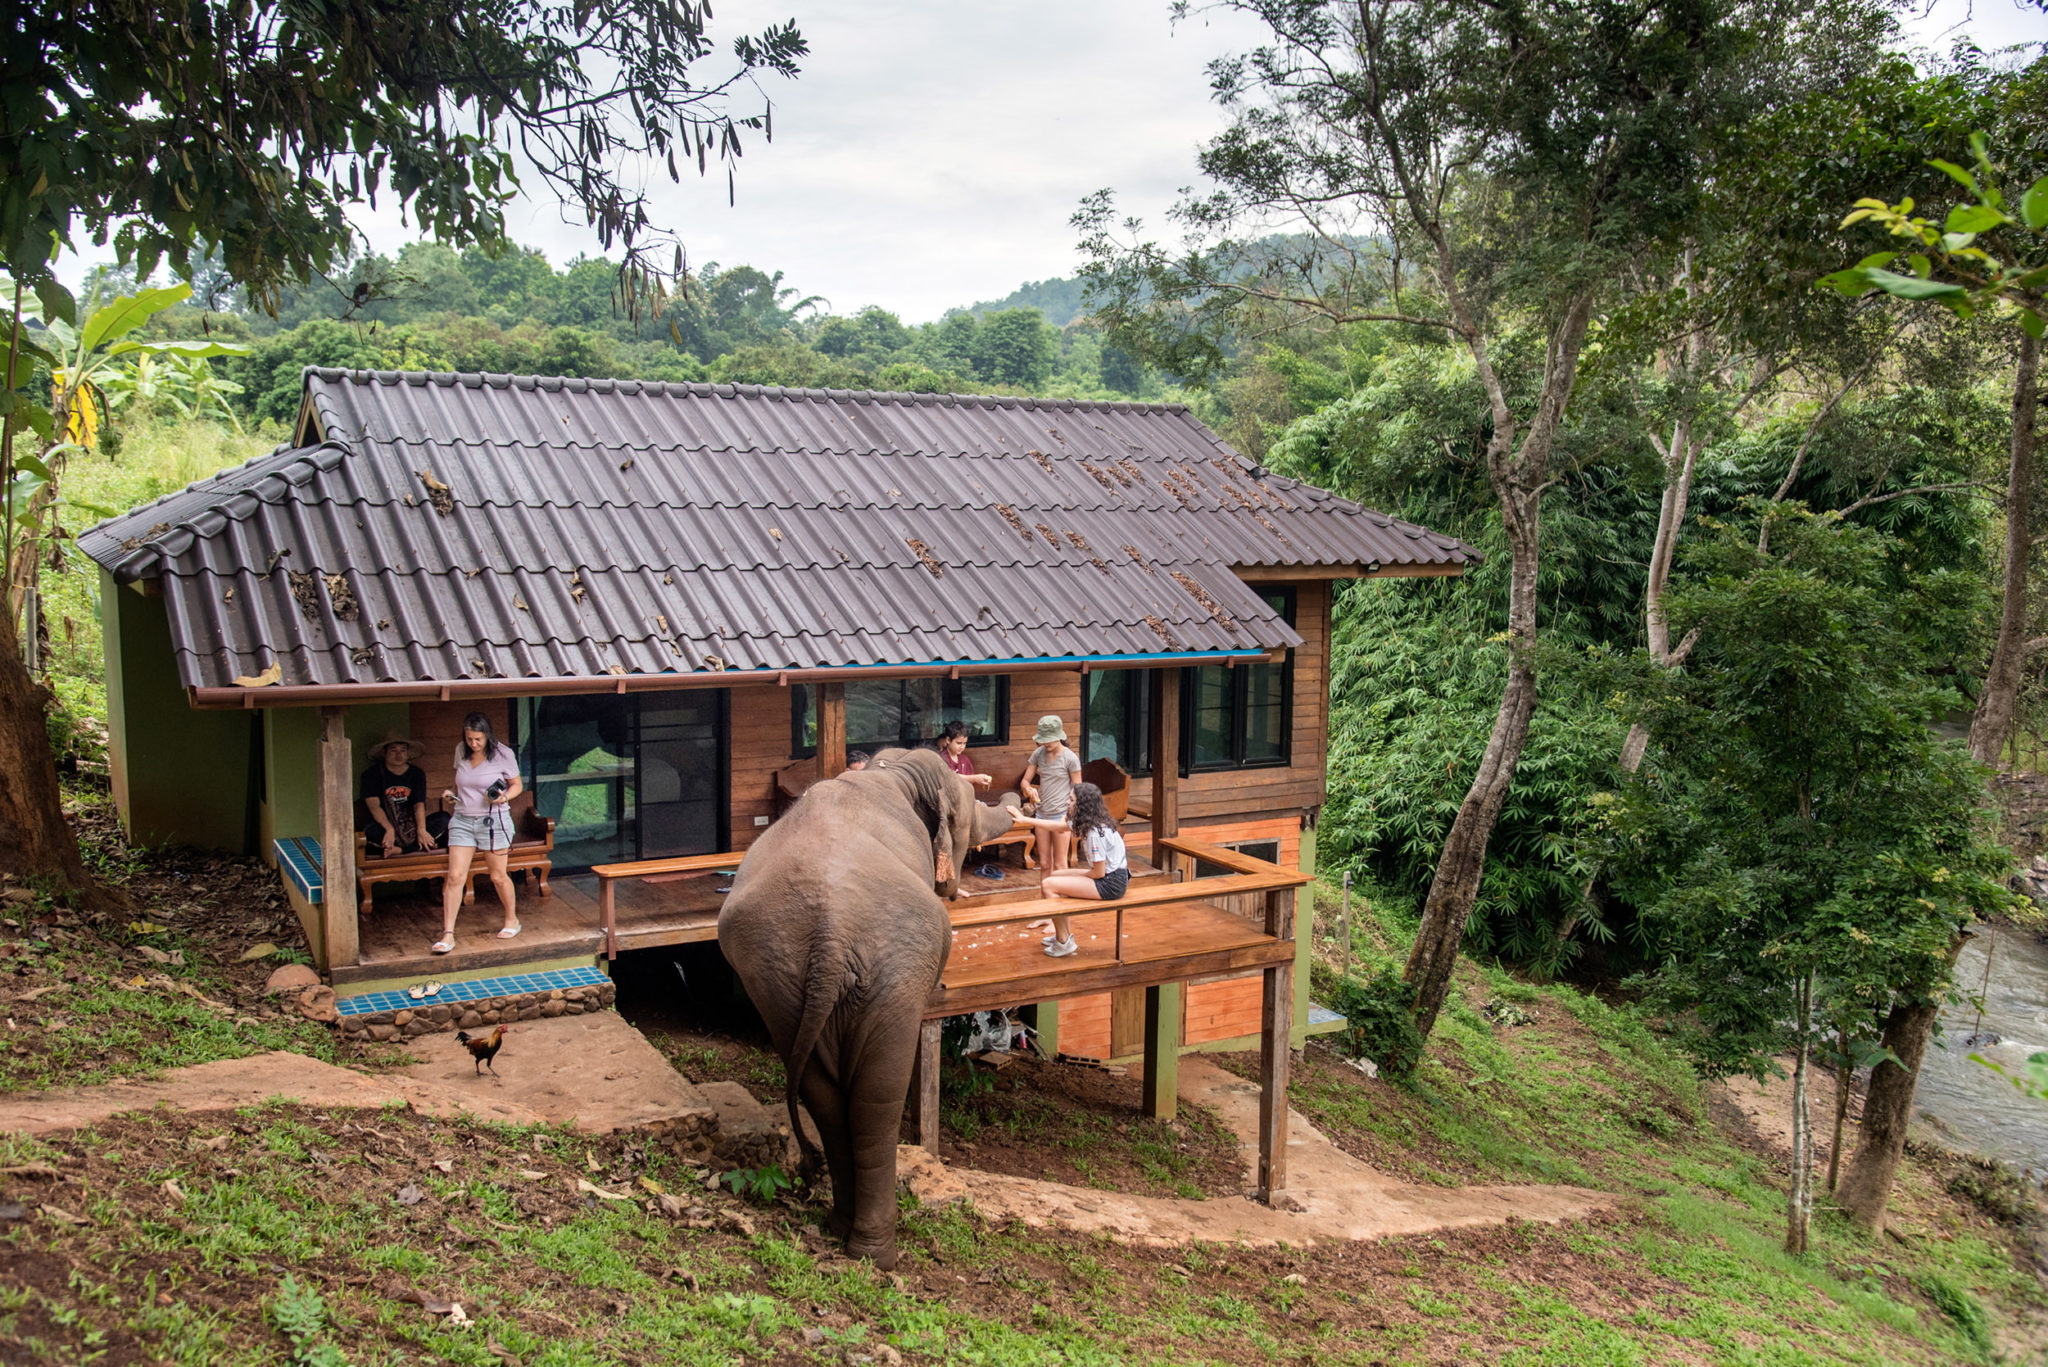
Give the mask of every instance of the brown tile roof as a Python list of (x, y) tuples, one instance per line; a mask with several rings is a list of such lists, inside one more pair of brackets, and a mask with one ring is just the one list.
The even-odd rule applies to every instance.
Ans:
[(184, 684), (215, 689), (280, 662), (285, 685), (389, 684), (954, 663), (966, 664), (1260, 651), (1299, 642), (1231, 566), (1461, 566), (1479, 559), (1468, 546), (1251, 466), (1180, 406), (495, 376), (308, 370), (301, 446), (282, 449), (92, 528), (80, 547), (123, 581), (160, 577)]

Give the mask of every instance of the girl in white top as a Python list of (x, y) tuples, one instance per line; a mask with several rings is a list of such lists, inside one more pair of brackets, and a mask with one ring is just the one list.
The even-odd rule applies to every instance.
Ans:
[[(1044, 874), (1040, 890), (1047, 895), (1093, 900), (1113, 900), (1122, 896), (1128, 888), (1129, 876), (1126, 847), (1113, 819), (1107, 811), (1099, 786), (1084, 782), (1073, 785), (1069, 815), (1064, 821), (1016, 815), (1016, 822), (1043, 830), (1056, 827), (1068, 829), (1080, 841), (1090, 863), (1087, 871), (1062, 869)], [(1078, 948), (1071, 931), (1071, 918), (1065, 915), (1053, 917), (1053, 933), (1045, 938), (1045, 953), (1055, 958), (1074, 954)]]

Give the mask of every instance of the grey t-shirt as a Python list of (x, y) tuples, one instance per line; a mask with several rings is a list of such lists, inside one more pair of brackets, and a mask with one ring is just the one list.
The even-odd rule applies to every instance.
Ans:
[(1070, 806), (1072, 787), (1083, 767), (1075, 751), (1064, 745), (1057, 761), (1049, 757), (1046, 747), (1041, 745), (1034, 749), (1027, 763), (1036, 767), (1039, 796), (1037, 806), (1037, 816), (1049, 819), (1065, 816)]

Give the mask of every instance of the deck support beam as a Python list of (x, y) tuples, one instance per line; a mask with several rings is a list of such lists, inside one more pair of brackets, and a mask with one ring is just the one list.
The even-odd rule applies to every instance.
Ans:
[(327, 706), (320, 708), (320, 737), (318, 743), (318, 800), (322, 869), (323, 968), (331, 975), (335, 967), (354, 967), (360, 958), (357, 895), (354, 862), (354, 780), (352, 750), (345, 729), (347, 706)]
[(832, 779), (845, 771), (847, 760), (847, 739), (844, 682), (829, 681), (817, 684), (818, 738), (817, 754), (821, 781)]
[[(1288, 1127), (1288, 1090), (1291, 1068), (1291, 1038), (1294, 964), (1290, 961), (1263, 970), (1261, 1039), (1258, 1198), (1270, 1205), (1286, 1185), (1286, 1154)], [(1291, 888), (1271, 889), (1265, 895), (1265, 933), (1291, 945), (1294, 937), (1295, 889)]]
[(1143, 1112), (1150, 1117), (1171, 1121), (1177, 1114), (1177, 1078), (1181, 1037), (1183, 986), (1180, 982), (1145, 987), (1145, 1024), (1143, 1070)]
[(915, 1068), (909, 1097), (919, 1144), (930, 1154), (937, 1156), (940, 1139), (940, 1112), (939, 1108), (942, 1019), (934, 1018), (921, 1022)]

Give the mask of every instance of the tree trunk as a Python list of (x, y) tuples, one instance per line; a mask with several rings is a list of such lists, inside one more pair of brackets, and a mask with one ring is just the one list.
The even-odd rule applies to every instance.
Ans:
[[(1859, 1143), (1838, 1188), (1837, 1202), (1853, 1223), (1871, 1233), (1880, 1233), (1897, 1166), (1903, 1156), (1920, 1065), (1939, 1012), (1939, 1000), (1931, 992), (1922, 1000), (1896, 1002), (1887, 1018), (1881, 1041), (1898, 1062), (1886, 1058), (1871, 1069), (1859, 1131)], [(1951, 966), (1969, 935), (1957, 935), (1948, 951)]]
[(17, 644), (16, 627), (11, 613), (0, 613), (0, 870), (96, 900), (101, 892), (85, 871), (74, 832), (64, 814), (46, 723), (48, 692), (30, 677)]
[(1526, 740), (1535, 704), (1540, 502), (1548, 480), (1548, 460), (1571, 393), (1594, 301), (1590, 289), (1571, 298), (1548, 344), (1541, 397), (1519, 449), (1511, 449), (1513, 422), (1506, 395), (1487, 354), (1483, 334), (1470, 324), (1452, 286), (1446, 290), (1467, 325), (1466, 337), (1493, 408), (1495, 430), (1488, 453), (1489, 478), (1498, 499), (1511, 554), (1508, 623), (1509, 673), (1485, 752), (1441, 852), (1403, 978), (1415, 990), (1414, 1021), (1426, 1038), (1446, 998), (1466, 927), (1480, 887), (1488, 845)]
[(1801, 1256), (1807, 1251), (1812, 1203), (1811, 1131), (1808, 1090), (1808, 1065), (1810, 1049), (1812, 978), (1810, 974), (1798, 985), (1798, 1037), (1793, 1078), (1792, 1153), (1792, 1175), (1788, 1194), (1786, 1252)]
[(1971, 756), (1984, 765), (1995, 765), (2012, 731), (2022, 668), (2026, 655), (2029, 573), (2031, 558), (2031, 514), (2039, 391), (2040, 342), (2022, 332), (2014, 385), (2004, 564), (2005, 579), (1999, 632), (1973, 719), (1969, 740)]

